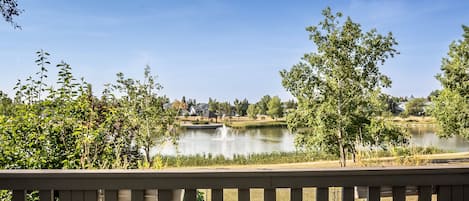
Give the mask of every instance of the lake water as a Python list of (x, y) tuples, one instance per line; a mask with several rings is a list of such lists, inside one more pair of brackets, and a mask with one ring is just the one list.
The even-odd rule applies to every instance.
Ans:
[[(295, 151), (294, 142), (294, 135), (284, 128), (269, 128), (247, 129), (239, 130), (227, 128), (219, 128), (217, 129), (189, 129), (181, 131), (179, 138), (179, 143), (178, 150), (180, 154), (185, 155), (203, 154), (222, 155), (230, 157), (236, 154), (242, 154), (274, 152), (288, 152)], [(450, 150), (460, 152), (465, 151), (469, 151), (469, 142), (465, 141), (461, 137), (456, 137), (448, 139), (441, 139), (436, 136), (434, 129), (430, 127), (414, 127), (408, 129), (412, 135), (410, 146), (434, 146), (446, 150)], [(160, 153), (170, 155), (175, 155), (177, 151), (175, 146), (170, 144), (166, 144), (152, 150), (152, 154)]]

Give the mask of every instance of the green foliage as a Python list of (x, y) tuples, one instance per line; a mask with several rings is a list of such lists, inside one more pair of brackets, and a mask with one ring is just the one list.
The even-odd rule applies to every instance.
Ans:
[(20, 26), (13, 20), (15, 17), (20, 15), (23, 11), (23, 10), (18, 7), (18, 1), (16, 0), (0, 0), (0, 11), (5, 21), (9, 23), (16, 29), (21, 29), (21, 26)]
[[(161, 160), (165, 167), (181, 167), (204, 166), (211, 166), (242, 165), (271, 164), (280, 164), (291, 163), (310, 162), (324, 160), (335, 160), (339, 159), (336, 154), (330, 154), (319, 151), (307, 152), (298, 151), (296, 152), (281, 152), (263, 153), (244, 155), (235, 155), (230, 158), (225, 157), (221, 155), (199, 154), (186, 156), (166, 156), (158, 155), (154, 157)], [(381, 149), (377, 150), (364, 150), (360, 151), (360, 154), (365, 155), (369, 158), (378, 157), (402, 157), (414, 155), (423, 155), (445, 153), (443, 150), (433, 147), (410, 147), (392, 146), (385, 150)], [(346, 158), (351, 159), (351, 153)]]
[(259, 113), (260, 112), (259, 109), (256, 104), (252, 104), (248, 106), (247, 113), (248, 117), (249, 117), (253, 119), (257, 119), (257, 116)]
[(232, 128), (239, 129), (244, 129), (263, 128), (285, 128), (287, 127), (287, 123), (285, 121), (281, 121), (277, 120), (278, 121), (251, 121), (239, 122), (235, 122), (227, 123), (226, 125)]
[(398, 53), (394, 48), (397, 43), (391, 33), (384, 36), (380, 34), (374, 29), (362, 33), (361, 26), (348, 18), (342, 24), (340, 20), (342, 13), (333, 14), (329, 7), (322, 11), (325, 19), (316, 26), (307, 27), (311, 39), (317, 48), (316, 52), (305, 54), (300, 63), (293, 66), (289, 71), (285, 70), (281, 71), (282, 84), (298, 101), (298, 109), (290, 113), (286, 118), (290, 129), (309, 128), (296, 134), (296, 145), (311, 151), (317, 149), (332, 153), (338, 153), (341, 159), (341, 165), (345, 166), (345, 159), (348, 152), (355, 154), (358, 146), (366, 144), (375, 146), (390, 142), (397, 143), (404, 143), (401, 138), (382, 137), (385, 133), (398, 132), (394, 136), (405, 136), (401, 130), (378, 119), (385, 113), (386, 105), (380, 89), (384, 87), (389, 87), (391, 83), (390, 79), (379, 71), (379, 67), (389, 58)]
[(0, 91), (0, 115), (4, 115), (8, 116), (12, 114), (13, 110), (13, 101), (9, 98), (7, 94)]
[(268, 105), (269, 101), (270, 103), (271, 97), (268, 95), (266, 95), (262, 97), (260, 101), (256, 103), (259, 109), (259, 114), (263, 115), (267, 115)]
[(434, 90), (428, 95), (427, 99), (428, 101), (432, 101), (440, 95), (441, 91), (439, 90)]
[(273, 118), (274, 119), (278, 118), (283, 117), (283, 107), (280, 99), (278, 96), (274, 96), (268, 103), (268, 109), (267, 114)]
[(464, 33), (463, 35), (463, 39), (456, 42), (452, 42), (449, 48), (448, 57), (443, 59), (441, 69), (444, 72), (435, 76), (441, 83), (443, 87), (438, 96), (433, 99), (434, 107), (432, 113), (438, 123), (439, 129), (436, 133), (442, 137), (450, 137), (456, 135), (462, 136), (467, 140), (469, 140), (469, 27), (463, 26)]
[(137, 80), (125, 79), (122, 74), (118, 74), (117, 84), (108, 85), (100, 100), (92, 94), (92, 86), (81, 79), (76, 79), (72, 73), (72, 67), (63, 61), (57, 65), (57, 79), (55, 85), (48, 85), (46, 81), (48, 70), (48, 53), (41, 50), (37, 52), (38, 59), (36, 63), (40, 69), (35, 75), (28, 77), (24, 83), (20, 79), (15, 87), (16, 95), (13, 102), (2, 96), (2, 107), (4, 112), (0, 116), (0, 169), (45, 169), (78, 168), (82, 169), (97, 168), (136, 168), (141, 157), (140, 150), (154, 144), (156, 140), (165, 140), (174, 123), (174, 112), (170, 110), (164, 110), (161, 104), (168, 99), (156, 96), (153, 90), (158, 90), (159, 86), (150, 75), (149, 67), (145, 69), (145, 80), (141, 82)]
[(156, 77), (151, 76), (150, 68), (147, 66), (144, 72), (144, 80), (142, 81), (124, 77), (122, 73), (118, 74), (117, 84), (114, 85), (108, 90), (112, 93), (118, 93), (123, 94), (121, 98), (114, 101), (120, 104), (119, 110), (127, 111), (127, 114), (131, 121), (130, 123), (134, 128), (133, 132), (138, 147), (144, 149), (146, 162), (151, 164), (150, 149), (156, 145), (164, 141), (169, 141), (175, 132), (175, 117), (178, 111), (170, 109), (164, 109), (163, 106), (167, 102), (166, 98), (162, 96), (158, 96), (157, 92), (162, 89), (161, 85), (155, 82)]
[(296, 101), (292, 100), (287, 100), (289, 101), (285, 102), (285, 108), (286, 110), (293, 109), (297, 109), (298, 105)]
[(204, 201), (204, 192), (198, 191), (197, 192), (197, 196), (196, 200), (199, 201)]
[(166, 167), (179, 167), (202, 166), (225, 165), (239, 165), (262, 164), (289, 163), (306, 162), (308, 161), (336, 159), (335, 156), (322, 153), (315, 153), (293, 152), (275, 152), (271, 153), (265, 153), (245, 155), (235, 155), (231, 158), (228, 158), (221, 155), (215, 155), (207, 154), (199, 155), (201, 154), (186, 156), (157, 156), (162, 158)]
[(426, 99), (424, 98), (414, 98), (407, 102), (405, 106), (405, 111), (407, 114), (408, 115), (421, 116), (425, 115)]
[(211, 112), (217, 113), (215, 112), (219, 111), (219, 102), (215, 99), (209, 98), (208, 104), (209, 106), (208, 110)]
[(231, 116), (232, 110), (232, 108), (229, 102), (223, 102), (219, 104), (219, 106), (221, 114), (223, 114), (225, 116)]
[(240, 116), (246, 116), (247, 114), (247, 110), (249, 106), (249, 103), (247, 99), (246, 98), (241, 101), (237, 99), (234, 100), (234, 106), (236, 114)]

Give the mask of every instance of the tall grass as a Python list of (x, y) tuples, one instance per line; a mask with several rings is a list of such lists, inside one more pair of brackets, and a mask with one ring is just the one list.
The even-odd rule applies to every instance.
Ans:
[[(154, 161), (160, 163), (159, 167), (184, 167), (207, 166), (242, 165), (275, 164), (310, 162), (325, 160), (337, 160), (339, 156), (318, 152), (314, 153), (296, 152), (274, 152), (272, 153), (262, 153), (246, 155), (235, 155), (229, 158), (222, 155), (202, 154), (191, 155), (187, 156), (183, 155), (177, 156), (159, 155), (155, 156)], [(357, 162), (362, 166), (367, 166), (372, 165), (376, 162), (381, 161), (381, 157), (394, 157), (393, 160), (402, 164), (413, 165), (407, 163), (417, 163), (418, 155), (424, 155), (441, 153), (445, 153), (446, 151), (433, 147), (395, 147), (388, 150), (372, 150), (362, 151), (357, 154)], [(348, 159), (352, 159), (351, 155)]]

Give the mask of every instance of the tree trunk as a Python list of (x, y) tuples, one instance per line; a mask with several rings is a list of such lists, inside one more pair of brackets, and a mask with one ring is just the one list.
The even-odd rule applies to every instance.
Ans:
[(145, 152), (147, 162), (150, 164), (151, 167), (150, 149), (150, 148), (148, 145), (146, 148), (145, 146)]
[(346, 153), (345, 148), (343, 142), (342, 136), (342, 132), (339, 128), (338, 135), (339, 148), (340, 156), (340, 163), (341, 167), (346, 167)]
[(346, 155), (344, 145), (343, 147), (342, 143), (339, 144), (340, 154), (340, 163), (341, 167), (346, 167)]

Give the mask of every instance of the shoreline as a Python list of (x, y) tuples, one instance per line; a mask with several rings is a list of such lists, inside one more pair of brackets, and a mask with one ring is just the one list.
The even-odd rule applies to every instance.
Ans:
[[(195, 129), (202, 128), (217, 128), (222, 126), (223, 124), (231, 128), (236, 129), (264, 128), (287, 128), (287, 123), (285, 118), (273, 119), (267, 116), (263, 115), (256, 119), (252, 119), (248, 117), (229, 117), (221, 118), (216, 120), (198, 116), (187, 117), (179, 116), (178, 119), (180, 123), (181, 128)], [(435, 128), (437, 125), (435, 119), (432, 117), (425, 117), (411, 116), (404, 118), (396, 116), (387, 119), (397, 125), (409, 128), (410, 127), (431, 127)], [(194, 124), (191, 122), (199, 121), (199, 120), (207, 122), (207, 124)]]
[[(381, 168), (388, 167), (423, 166), (437, 166), (452, 165), (469, 167), (469, 152), (458, 152), (456, 153), (446, 153), (423, 155), (419, 155), (407, 156), (412, 157), (417, 160), (423, 161), (425, 163), (411, 164), (398, 164), (393, 163), (405, 157), (401, 156), (391, 157), (383, 157), (367, 159), (363, 159), (355, 163), (351, 160), (347, 160), (347, 168), (352, 168), (375, 167)], [(290, 169), (321, 168), (340, 168), (339, 160), (322, 160), (318, 161), (293, 163), (265, 164), (234, 165), (224, 165), (202, 166), (171, 167), (166, 167), (161, 169), (168, 170), (191, 170), (189, 169), (197, 170), (204, 169), (202, 170), (233, 169)], [(459, 161), (458, 159), (464, 159)]]

